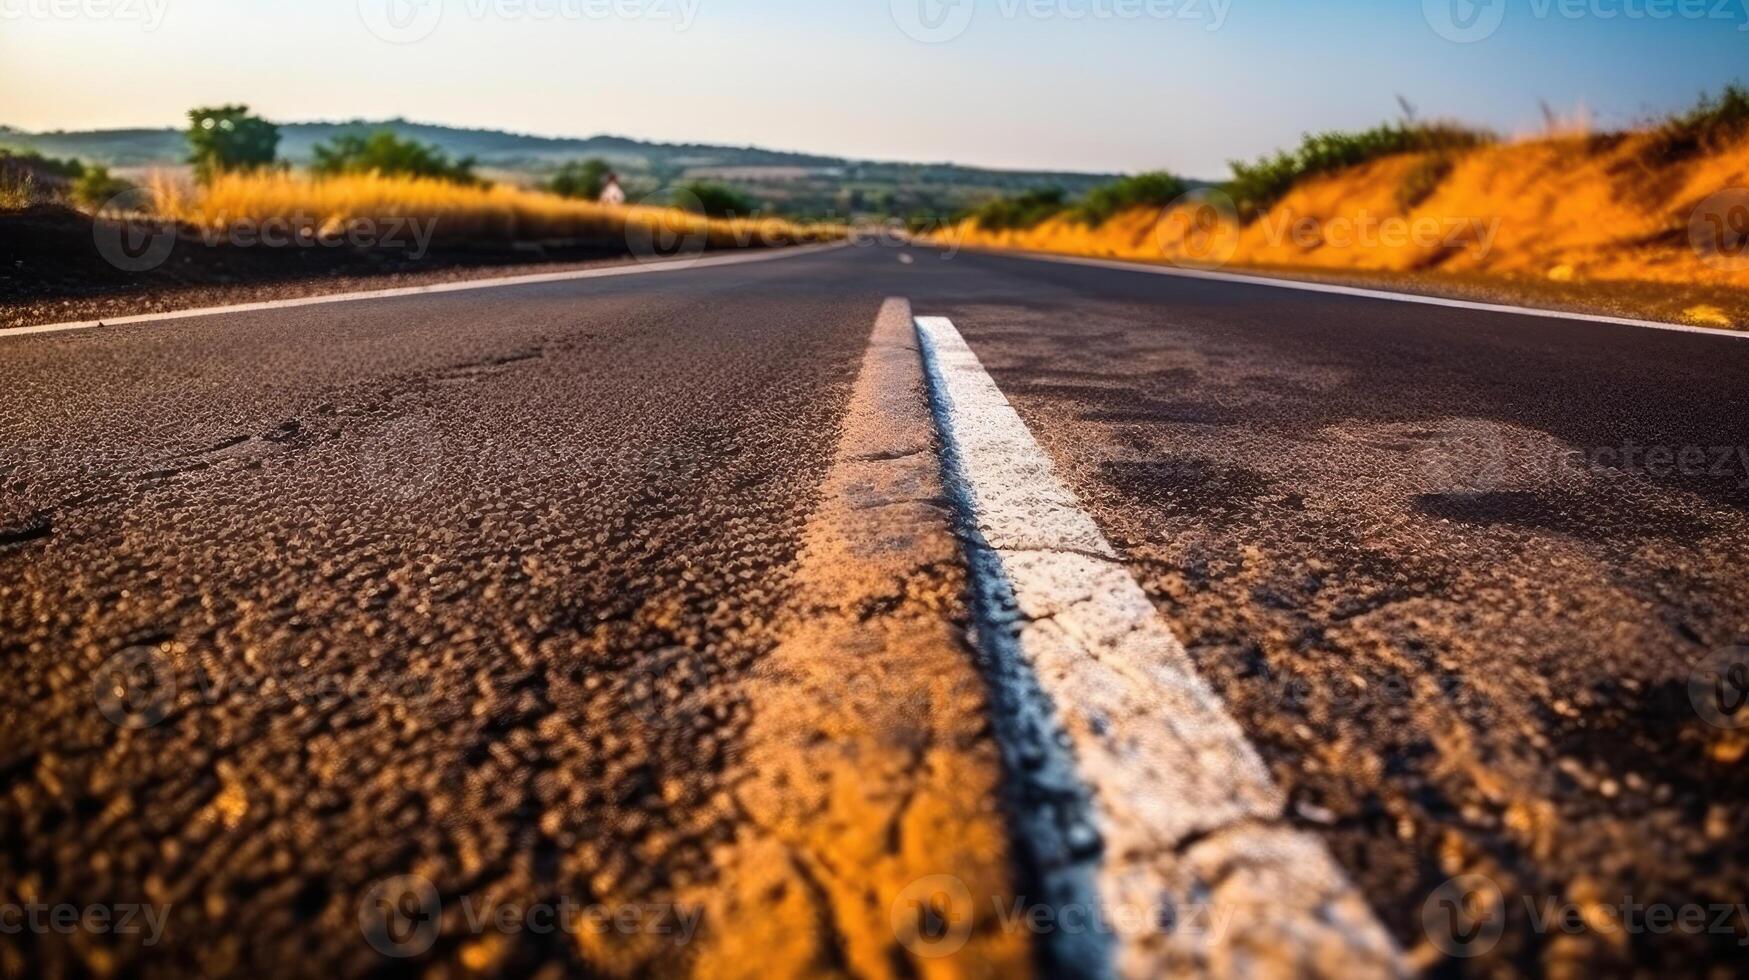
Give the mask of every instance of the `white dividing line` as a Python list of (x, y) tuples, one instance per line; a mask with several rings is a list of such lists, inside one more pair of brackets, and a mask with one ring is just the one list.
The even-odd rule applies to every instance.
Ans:
[(624, 266), (460, 280), (429, 285), (324, 294), (302, 297), (91, 320), (0, 329), (0, 337), (50, 333), (189, 318), (280, 309), (364, 300), (428, 295), (490, 288), (669, 272), (752, 263), (793, 257), (843, 247), (846, 242), (836, 242), (821, 245), (795, 246), (768, 251)]
[(1025, 806), (1017, 825), (1033, 871), (1053, 905), (1089, 903), (1115, 931), (1104, 948), (1084, 943), (1049, 954), (1074, 959), (1074, 973), (1125, 976), (1399, 976), (1407, 974), (1400, 952), (1317, 838), (1288, 826), (1282, 795), (1255, 752), (1091, 518), (1057, 477), (1030, 433), (948, 318), (918, 316), (916, 323), (951, 485), (968, 543), (980, 643), (990, 660), (998, 737)]
[(978, 250), (986, 254), (1139, 273), (1274, 287), (1301, 291), (1350, 296), (1485, 312), (1619, 325), (1696, 334), (1729, 339), (1749, 339), (1749, 331), (1741, 331), (1504, 304), (1497, 304), (1394, 291), (1227, 272), (1024, 251)]

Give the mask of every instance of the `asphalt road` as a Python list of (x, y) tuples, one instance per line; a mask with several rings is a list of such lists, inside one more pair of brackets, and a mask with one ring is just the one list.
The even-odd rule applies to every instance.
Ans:
[[(719, 268), (318, 305), (0, 340), (0, 753), (0, 903), (168, 906), (161, 943), (95, 930), (26, 929), (0, 938), (6, 974), (360, 974), (378, 971), (672, 973), (696, 962), (686, 897), (722, 890), (723, 855), (752, 820), (736, 791), (759, 767), (762, 672), (796, 628), (809, 521), (829, 495), (852, 389), (885, 297), (954, 321), (1289, 795), (1289, 819), (1321, 838), (1416, 965), (1460, 973), (1729, 969), (1746, 955), (1749, 792), (1743, 733), (1693, 707), (1689, 679), (1749, 642), (1749, 343), (1692, 334), (1450, 309), (977, 255), (859, 247)], [(1475, 959), (1445, 957), (1422, 920), (1427, 899), (1457, 875), (1482, 875), (1498, 892), (1504, 935)], [(432, 881), (445, 898), (442, 927), (417, 957), (386, 958), (359, 914), (385, 880)], [(568, 901), (617, 908), (633, 929), (469, 929), (457, 895), (494, 907)], [(933, 566), (906, 591), (963, 632), (955, 568)], [(1653, 928), (1632, 905), (1730, 909), (1729, 929)], [(864, 972), (828, 934), (819, 970)], [(989, 731), (970, 731), (960, 749), (987, 763)], [(892, 974), (930, 973), (931, 961), (898, 955)]]

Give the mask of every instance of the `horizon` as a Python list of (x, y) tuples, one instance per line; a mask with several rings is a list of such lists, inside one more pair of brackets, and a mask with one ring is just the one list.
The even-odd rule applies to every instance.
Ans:
[[(409, 126), (443, 129), (465, 132), (488, 132), (512, 137), (567, 142), (585, 142), (599, 140), (622, 140), (643, 145), (664, 146), (695, 146), (758, 151), (791, 155), (829, 158), (845, 162), (924, 166), (947, 166), (1003, 173), (1030, 174), (1064, 173), (1080, 176), (1115, 176), (1126, 172), (1111, 170), (1062, 170), (984, 166), (951, 159), (911, 159), (868, 157), (847, 157), (807, 149), (749, 143), (646, 139), (621, 133), (601, 132), (585, 135), (543, 133), (402, 117), (366, 118), (268, 119), (277, 126), (345, 126), (350, 125), (383, 126), (398, 123)], [(121, 126), (86, 129), (30, 129), (0, 121), (0, 130), (22, 133), (28, 136), (71, 135), (136, 132), (183, 132), (187, 125)]]
[[(441, 125), (562, 138), (588, 131), (647, 142), (748, 146), (867, 161), (940, 162), (997, 170), (1109, 173), (1163, 169), (1208, 180), (1234, 159), (1250, 159), (1296, 143), (1303, 132), (1366, 127), (1397, 117), (1400, 94), (1427, 119), (1448, 119), (1514, 136), (1537, 130), (1549, 105), (1563, 117), (1611, 130), (1671, 112), (1739, 78), (1749, 1), (1628, 3), (1611, 0), (1492, 0), (1479, 6), (1480, 28), (1440, 0), (1376, 11), (1352, 2), (1309, 10), (1270, 0), (887, 0), (822, 10), (796, 0), (613, 0), (632, 17), (602, 18), (605, 0), (369, 0), (288, 11), (261, 0), (7, 0), (0, 46), (0, 86), (38, 93), (9, 122), (27, 131), (178, 127), (191, 106), (240, 102), (279, 122), (442, 117)], [(160, 56), (148, 83), (123, 87), (91, 64), (135, 64), (142, 36)], [(849, 62), (892, 66), (859, 76), (841, 70)]]

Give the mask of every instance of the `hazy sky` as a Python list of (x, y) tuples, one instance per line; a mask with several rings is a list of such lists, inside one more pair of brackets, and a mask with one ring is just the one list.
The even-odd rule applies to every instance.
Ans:
[(1539, 99), (1567, 113), (1584, 106), (1600, 124), (1619, 124), (1682, 104), (1749, 71), (1749, 0), (1110, 0), (0, 0), (0, 122), (29, 129), (173, 125), (194, 104), (241, 101), (278, 121), (390, 116), (552, 135), (620, 134), (650, 139), (750, 144), (869, 158), (953, 161), (994, 166), (1104, 170), (1172, 169), (1195, 176), (1219, 176), (1232, 156), (1249, 157), (1296, 140), (1307, 129), (1367, 125), (1396, 114), (1399, 92), (1428, 115), (1451, 116), (1514, 133), (1540, 125)]

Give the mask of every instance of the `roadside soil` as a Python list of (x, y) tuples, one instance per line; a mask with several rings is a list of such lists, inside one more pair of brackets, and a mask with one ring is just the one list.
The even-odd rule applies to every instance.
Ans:
[(482, 277), (583, 268), (635, 261), (623, 241), (529, 242), (507, 247), (434, 247), (423, 255), (395, 248), (359, 248), (348, 246), (265, 246), (211, 245), (192, 235), (180, 236), (164, 264), (145, 272), (126, 272), (104, 258), (95, 241), (103, 225), (77, 210), (47, 204), (22, 211), (0, 212), (0, 328), (291, 298), (334, 292), (415, 286)]

